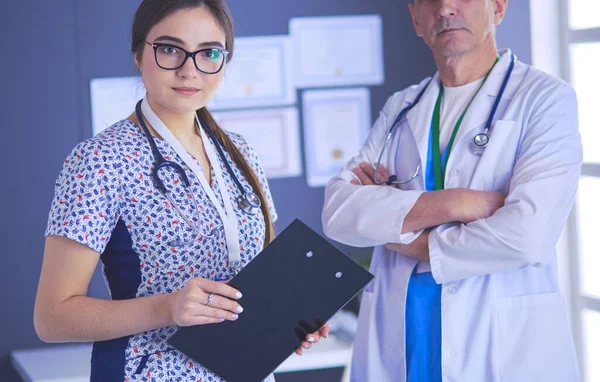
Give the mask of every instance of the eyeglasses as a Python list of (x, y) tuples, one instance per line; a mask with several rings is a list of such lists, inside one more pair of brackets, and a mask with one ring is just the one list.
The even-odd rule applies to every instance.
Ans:
[(159, 67), (166, 70), (176, 70), (182, 67), (190, 56), (193, 60), (197, 70), (206, 74), (215, 74), (221, 71), (224, 65), (225, 60), (229, 53), (227, 50), (214, 48), (204, 49), (193, 52), (189, 52), (182, 48), (169, 44), (145, 42), (153, 48), (156, 62)]

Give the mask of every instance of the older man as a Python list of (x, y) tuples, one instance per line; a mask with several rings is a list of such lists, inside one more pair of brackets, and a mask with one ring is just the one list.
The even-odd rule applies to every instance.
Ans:
[(324, 232), (331, 238), (353, 246), (376, 246), (370, 270), (377, 276), (366, 289), (362, 301), (351, 374), (352, 381), (386, 382), (391, 381), (511, 381), (576, 381), (580, 379), (565, 306), (558, 284), (555, 246), (568, 215), (576, 193), (582, 158), (575, 94), (570, 86), (519, 61), (510, 50), (497, 52), (494, 27), (504, 18), (508, 0), (413, 0), (408, 7), (417, 33), (431, 49), (438, 72), (431, 78), (393, 95), (387, 102), (362, 149), (327, 186), (323, 218)]

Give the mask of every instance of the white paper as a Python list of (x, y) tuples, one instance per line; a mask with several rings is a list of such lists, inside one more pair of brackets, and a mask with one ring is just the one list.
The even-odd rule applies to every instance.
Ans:
[(225, 130), (241, 134), (258, 153), (267, 177), (271, 179), (275, 178), (296, 177), (302, 174), (299, 132), (298, 113), (297, 107), (286, 108), (223, 112), (213, 112), (213, 116), (220, 126)]
[(93, 135), (97, 134), (106, 128), (127, 117), (134, 112), (136, 103), (145, 96), (145, 89), (141, 77), (119, 77), (115, 78), (102, 78), (92, 79), (90, 83), (91, 109)]
[(303, 93), (304, 130), (307, 182), (310, 187), (320, 187), (326, 185), (329, 180), (338, 173), (343, 165), (359, 152), (368, 134), (371, 124), (370, 93), (368, 88), (306, 91)]
[(269, 36), (267, 37), (244, 37), (236, 38), (233, 59), (226, 67), (224, 79), (214, 99), (208, 106), (210, 110), (217, 110), (275, 106), (296, 104), (296, 92), (293, 79), (293, 61), (291, 39), (287, 36)]
[(321, 17), (311, 18), (294, 18), (290, 20), (290, 32), (293, 40), (295, 64), (295, 85), (301, 88), (352, 85), (381, 85), (384, 81), (382, 24), (380, 15)]

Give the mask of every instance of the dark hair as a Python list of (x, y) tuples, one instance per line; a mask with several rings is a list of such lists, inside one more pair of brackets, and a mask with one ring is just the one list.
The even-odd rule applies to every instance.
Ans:
[[(206, 7), (216, 20), (224, 33), (226, 40), (225, 47), (229, 52), (227, 63), (232, 59), (234, 47), (234, 24), (229, 8), (224, 0), (143, 0), (139, 6), (134, 17), (132, 32), (131, 50), (138, 62), (145, 46), (145, 41), (151, 29), (166, 17), (179, 10), (200, 7)], [(220, 143), (230, 155), (235, 163), (239, 167), (254, 191), (261, 200), (261, 210), (264, 217), (266, 226), (264, 247), (274, 239), (274, 229), (267, 201), (257, 175), (241, 153), (225, 132), (221, 129), (205, 106), (204, 107), (197, 111), (199, 119), (206, 122), (208, 126), (215, 134)]]

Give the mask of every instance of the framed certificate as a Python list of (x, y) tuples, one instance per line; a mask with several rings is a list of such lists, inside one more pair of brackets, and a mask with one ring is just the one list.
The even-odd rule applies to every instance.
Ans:
[(298, 111), (295, 107), (241, 111), (219, 112), (211, 113), (222, 129), (241, 134), (259, 154), (263, 168), (268, 178), (299, 177), (302, 173), (299, 132)]
[(380, 15), (329, 17), (305, 18), (293, 18), (290, 22), (290, 31), (294, 45), (295, 69), (295, 76), (296, 86), (300, 88), (351, 85), (381, 85), (384, 81), (384, 74), (382, 32), (382, 24)]
[(334, 176), (338, 173), (344, 164), (357, 154), (367, 137), (371, 124), (370, 95), (368, 88), (358, 88), (354, 89), (324, 90), (305, 91), (303, 95), (304, 131), (307, 182), (310, 187), (322, 187)]
[(208, 105), (210, 110), (217, 110), (290, 105), (296, 104), (296, 89), (293, 82), (292, 53), (291, 39), (287, 36), (269, 36), (267, 37), (246, 37), (236, 38), (233, 59), (226, 67), (223, 81), (213, 101)]

